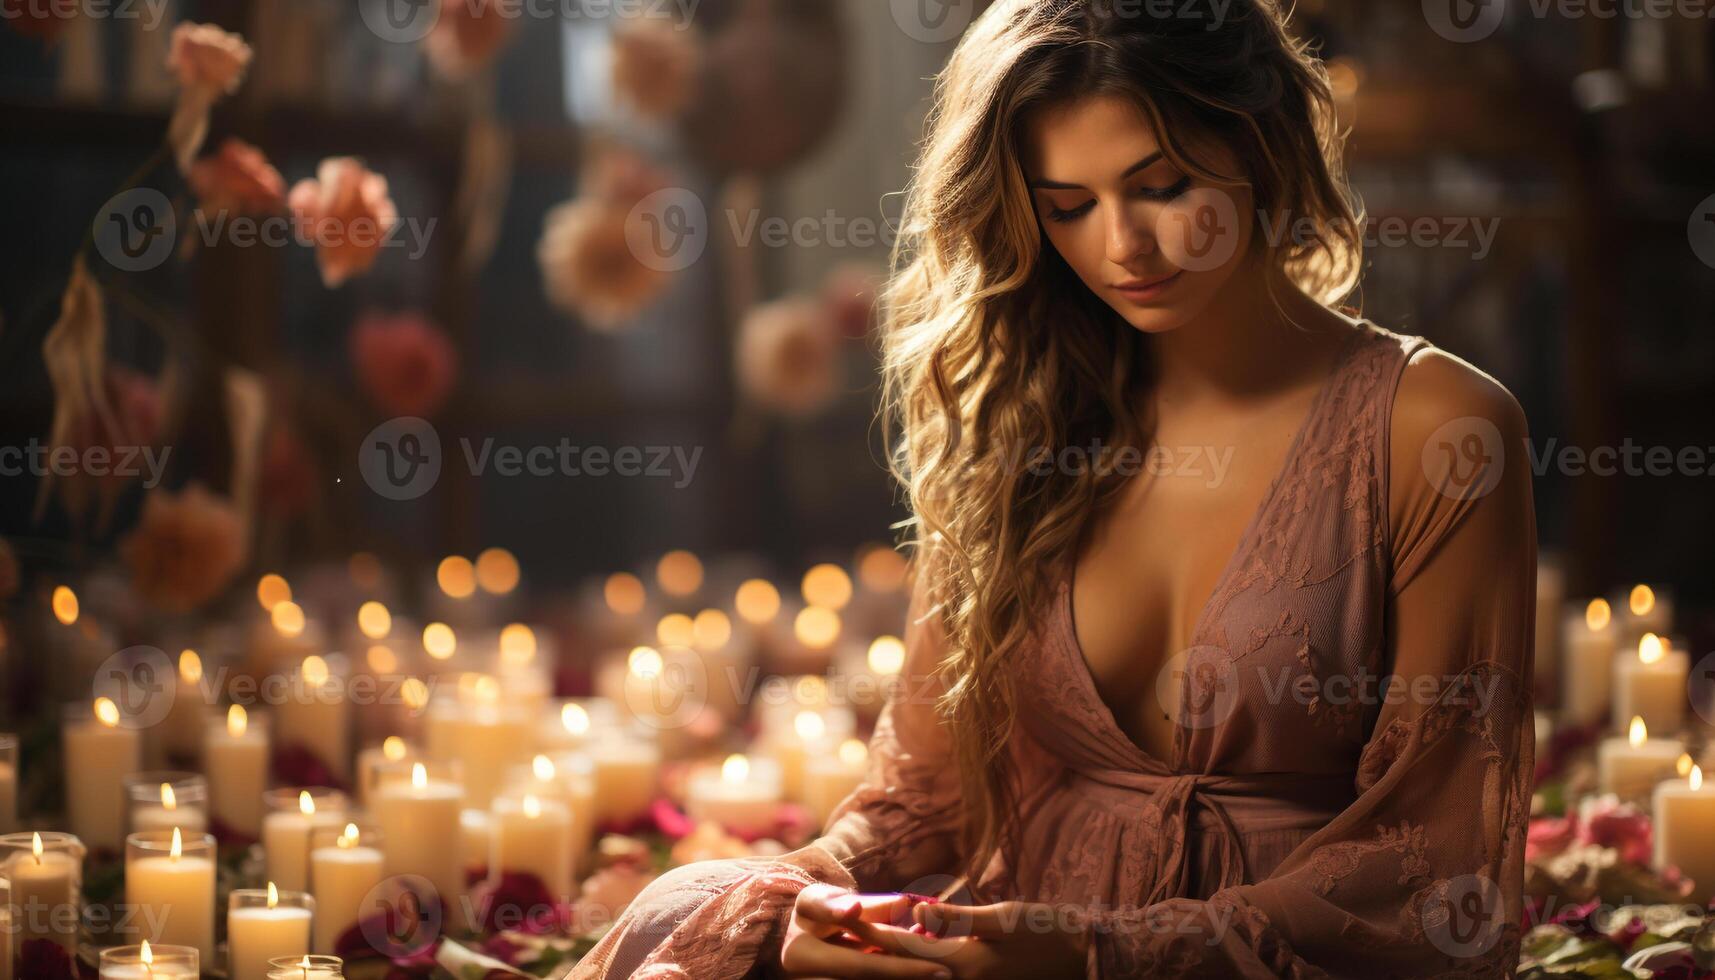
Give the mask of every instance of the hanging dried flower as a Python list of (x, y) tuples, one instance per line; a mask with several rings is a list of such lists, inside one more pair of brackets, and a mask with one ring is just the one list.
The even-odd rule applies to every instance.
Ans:
[(860, 339), (868, 335), (874, 325), (875, 310), (881, 278), (870, 266), (860, 263), (848, 263), (836, 267), (824, 281), (822, 296), (837, 331), (842, 336), (852, 339)]
[(168, 130), (168, 143), (173, 148), (180, 171), (187, 174), (207, 135), (209, 113), (219, 98), (236, 90), (243, 80), (253, 56), (252, 49), (240, 36), (209, 24), (183, 23), (174, 28), (166, 64), (179, 83), (179, 96)]
[(826, 306), (815, 299), (789, 298), (753, 308), (741, 323), (735, 354), (739, 388), (755, 403), (788, 414), (809, 414), (828, 404), (834, 394), (838, 363), (837, 335)]
[(175, 613), (191, 612), (223, 592), (243, 564), (245, 547), (239, 515), (230, 503), (193, 484), (177, 494), (157, 488), (146, 496), (139, 524), (121, 544), (120, 553), (131, 570), (133, 587), (139, 595), (163, 610)]
[(620, 329), (663, 293), (672, 279), (668, 273), (646, 265), (634, 254), (628, 232), (633, 207), (623, 202), (594, 198), (582, 198), (563, 203), (548, 213), (537, 253), (549, 299), (558, 307), (582, 318), (591, 328), (610, 332)]
[(216, 213), (226, 212), (245, 214), (278, 212), (284, 208), (286, 189), (284, 179), (259, 149), (241, 140), (230, 138), (225, 140), (217, 151), (194, 162), (187, 175), (188, 183), (204, 211)]
[(349, 349), (360, 386), (379, 409), (393, 416), (429, 416), (443, 404), (457, 377), (457, 355), (449, 338), (420, 314), (408, 313), (391, 316), (375, 313), (365, 315), (353, 329)]
[(491, 61), (510, 39), (514, 22), (521, 14), (517, 0), (442, 0), (439, 17), (423, 43), (430, 63), (447, 79), (461, 80), (477, 72)]
[(386, 178), (368, 169), (361, 160), (350, 157), (327, 158), (319, 165), (316, 178), (302, 180), (291, 189), (288, 204), (299, 226), (299, 236), (314, 242), (323, 284), (332, 289), (372, 268), (400, 216), (390, 196)]
[(699, 39), (691, 24), (664, 17), (641, 16), (621, 20), (612, 37), (612, 76), (614, 89), (619, 99), (647, 118), (665, 120), (677, 118), (690, 104), (700, 60)]

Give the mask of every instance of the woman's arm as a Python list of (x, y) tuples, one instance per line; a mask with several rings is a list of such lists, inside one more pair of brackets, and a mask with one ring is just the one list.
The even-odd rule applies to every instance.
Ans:
[(1260, 882), (1224, 889), (1206, 901), (1176, 900), (1097, 918), (1089, 940), (1089, 978), (1145, 976), (1276, 977), (1407, 975), (1508, 975), (1516, 968), (1525, 837), (1532, 765), (1531, 686), (1536, 541), (1524, 417), (1512, 397), (1496, 383), (1454, 359), (1433, 352), (1410, 365), (1402, 377), (1391, 428), (1389, 505), (1393, 574), (1389, 598), (1386, 654), (1395, 682), (1357, 764), (1357, 800)]

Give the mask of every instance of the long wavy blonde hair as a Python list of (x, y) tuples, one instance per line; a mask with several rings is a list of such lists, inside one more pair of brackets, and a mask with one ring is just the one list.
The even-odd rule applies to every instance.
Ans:
[[(895, 427), (891, 465), (909, 496), (917, 561), (948, 648), (941, 667), (948, 690), (936, 706), (953, 734), (964, 788), (963, 869), (973, 882), (1012, 838), (1015, 793), (1003, 752), (1014, 726), (1014, 673), (1008, 666), (1051, 600), (1049, 570), (1072, 558), (1085, 526), (1122, 487), (1126, 477), (1094, 467), (1042, 467), (1039, 454), (1094, 444), (1146, 447), (1152, 432), (1137, 407), (1154, 376), (1143, 335), (1086, 288), (1045, 239), (1019, 158), (1024, 117), (1038, 108), (1098, 94), (1124, 96), (1147, 112), (1165, 155), (1185, 172), (1218, 182), (1249, 181), (1259, 213), (1313, 218), (1319, 235), (1310, 240), (1257, 240), (1274, 296), (1274, 274), (1326, 305), (1338, 304), (1355, 288), (1361, 262), (1362, 216), (1346, 186), (1330, 85), (1321, 61), (1286, 29), (1286, 16), (1274, 0), (1232, 0), (1230, 6), (1204, 5), (1201, 17), (1155, 17), (1111, 0), (998, 0), (971, 26), (937, 80), (925, 140), (905, 201), (884, 307), (884, 418)], [(1220, 175), (1199, 164), (1189, 148), (1213, 141), (1229, 151), (1245, 172)]]

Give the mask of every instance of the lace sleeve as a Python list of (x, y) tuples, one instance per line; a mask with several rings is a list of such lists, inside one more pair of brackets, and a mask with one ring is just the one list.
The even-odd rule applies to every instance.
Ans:
[(1523, 415), (1505, 390), (1467, 367), (1440, 356), (1405, 372), (1393, 422), (1390, 548), (1393, 573), (1388, 602), (1383, 694), (1372, 734), (1356, 761), (1356, 802), (1301, 845), (1266, 879), (1221, 890), (1205, 901), (1179, 899), (1092, 917), (1087, 974), (1096, 977), (1509, 976), (1516, 970), (1522, 906), (1523, 857), (1532, 765), (1531, 686), (1536, 541)]

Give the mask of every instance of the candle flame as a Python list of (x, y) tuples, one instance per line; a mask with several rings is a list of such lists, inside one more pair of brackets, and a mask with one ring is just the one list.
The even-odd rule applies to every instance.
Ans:
[(38, 864), (42, 863), (43, 849), (43, 843), (39, 832), (32, 832), (32, 854)]
[(457, 643), (456, 635), (448, 624), (433, 621), (425, 627), (422, 636), (422, 642), (425, 650), (431, 658), (444, 661), (451, 658), (456, 651)]
[(227, 716), (227, 729), (231, 737), (236, 738), (242, 737), (246, 733), (248, 725), (248, 712), (242, 705), (234, 704), (229, 709)]
[(181, 678), (185, 683), (195, 684), (203, 677), (203, 664), (199, 654), (191, 649), (182, 650), (178, 663), (178, 671)]
[(742, 783), (748, 779), (750, 768), (750, 763), (747, 757), (741, 754), (734, 754), (727, 757), (722, 764), (721, 777), (724, 782), (733, 783)]
[(851, 579), (844, 569), (835, 564), (827, 563), (811, 567), (802, 578), (800, 591), (807, 604), (837, 610), (845, 607), (850, 601), (853, 589)]
[(408, 750), (405, 741), (398, 736), (387, 736), (382, 745), (382, 754), (386, 760), (395, 762), (404, 760)]
[(372, 672), (378, 675), (394, 674), (398, 669), (398, 660), (397, 656), (390, 647), (384, 644), (371, 645), (366, 654), (366, 660)]
[(1692, 790), (1700, 790), (1703, 780), (1702, 772), (1700, 766), (1693, 765), (1689, 777), (1689, 785)]
[(625, 616), (635, 615), (642, 610), (646, 600), (645, 588), (640, 579), (630, 573), (617, 573), (612, 575), (605, 581), (603, 591), (604, 602), (613, 613)]
[(403, 683), (400, 688), (401, 697), (407, 707), (413, 711), (418, 711), (427, 705), (429, 697), (428, 685), (418, 677), (409, 677)]
[(889, 635), (877, 637), (870, 645), (867, 658), (868, 665), (871, 671), (879, 675), (888, 675), (897, 674), (903, 667), (906, 657), (906, 651), (903, 643), (899, 638)]
[(652, 679), (660, 674), (664, 664), (660, 653), (652, 647), (640, 646), (633, 649), (628, 656), (628, 666), (630, 673), (641, 679)]
[(470, 560), (462, 556), (452, 555), (443, 559), (436, 570), (437, 582), (442, 591), (451, 598), (460, 599), (467, 598), (476, 591), (475, 569)]
[(264, 575), (259, 579), (257, 587), (257, 599), (263, 609), (270, 611), (281, 602), (291, 601), (292, 593), (289, 583), (279, 574), (270, 573)]
[(279, 898), (277, 887), (273, 881), (267, 882), (267, 907), (271, 909), (277, 907)]
[(1585, 619), (1587, 627), (1593, 631), (1600, 631), (1606, 629), (1611, 622), (1612, 612), (1610, 604), (1604, 598), (1597, 598), (1590, 601), (1585, 612)]
[(1640, 661), (1646, 665), (1658, 663), (1664, 657), (1664, 642), (1660, 637), (1653, 633), (1646, 632), (1639, 641), (1638, 652)]
[(858, 576), (864, 586), (872, 591), (882, 593), (897, 592), (904, 586), (908, 572), (908, 562), (903, 555), (884, 544), (876, 544), (865, 551), (858, 560)]
[(824, 718), (819, 712), (806, 710), (800, 712), (795, 716), (794, 723), (795, 730), (800, 739), (807, 740), (818, 739), (824, 736), (826, 732), (826, 722)]
[(736, 591), (734, 605), (739, 616), (750, 623), (760, 625), (772, 621), (778, 613), (781, 603), (778, 591), (772, 583), (762, 579), (751, 579), (741, 584)]
[(330, 674), (328, 665), (325, 659), (318, 655), (311, 655), (305, 658), (301, 666), (301, 675), (305, 683), (310, 686), (319, 688), (328, 681)]
[(182, 850), (183, 846), (180, 828), (174, 827), (172, 833), (172, 838), (169, 853), (170, 859), (176, 861), (182, 857)]
[(538, 781), (545, 782), (552, 781), (556, 775), (556, 769), (551, 760), (545, 755), (538, 754), (533, 758), (532, 763), (533, 774)]
[(582, 705), (575, 703), (567, 703), (561, 710), (561, 723), (568, 733), (577, 736), (585, 735), (591, 727), (591, 720), (587, 710)]
[(722, 610), (710, 608), (700, 611), (693, 620), (693, 644), (699, 649), (707, 651), (719, 650), (730, 641), (732, 633), (732, 626), (729, 618)]
[(867, 760), (868, 754), (867, 746), (862, 740), (854, 738), (843, 741), (838, 750), (838, 758), (845, 764), (849, 766), (856, 766), (864, 764)]
[(370, 639), (375, 640), (382, 639), (389, 635), (392, 627), (392, 619), (389, 611), (383, 603), (371, 600), (361, 604), (357, 614), (357, 621), (361, 632)]
[(839, 637), (841, 630), (841, 618), (835, 610), (819, 606), (808, 606), (799, 612), (794, 621), (794, 635), (800, 643), (813, 649), (824, 649), (831, 646)]
[(528, 625), (520, 623), (513, 623), (503, 628), (499, 639), (501, 659), (504, 664), (515, 667), (528, 666), (536, 657), (538, 646), (536, 635)]
[(1656, 596), (1652, 588), (1647, 585), (1639, 584), (1632, 589), (1629, 595), (1628, 604), (1631, 613), (1636, 616), (1643, 616), (1651, 612), (1656, 603)]
[(516, 588), (522, 574), (516, 557), (505, 548), (493, 547), (479, 553), (475, 565), (475, 575), (478, 586), (487, 592), (497, 595), (508, 594)]
[(533, 819), (539, 818), (541, 814), (541, 806), (538, 800), (534, 795), (526, 794), (523, 799), (522, 804), (522, 810), (526, 818)]
[(680, 613), (672, 613), (662, 617), (657, 626), (657, 639), (663, 646), (689, 646), (695, 641), (695, 622), (687, 615)]
[(1676, 771), (1679, 776), (1683, 777), (1687, 777), (1695, 764), (1689, 753), (1682, 753), (1680, 757), (1676, 760)]
[(691, 551), (676, 550), (668, 553), (659, 560), (656, 571), (658, 583), (664, 591), (671, 595), (686, 596), (696, 592), (702, 586), (704, 573), (702, 563)]
[(76, 594), (70, 587), (62, 585), (57, 587), (52, 591), (51, 602), (52, 610), (57, 620), (67, 626), (75, 624), (79, 616), (79, 602)]
[(94, 714), (98, 722), (105, 727), (110, 728), (116, 727), (120, 720), (119, 711), (114, 701), (106, 697), (97, 697), (94, 703)]
[(337, 846), (344, 849), (354, 848), (358, 843), (360, 838), (360, 831), (355, 823), (348, 823), (345, 827), (337, 841)]
[(170, 811), (176, 809), (176, 796), (170, 783), (164, 782), (161, 785), (161, 799), (163, 808)]
[(270, 620), (278, 632), (289, 638), (295, 638), (303, 634), (306, 624), (306, 617), (301, 607), (290, 599), (275, 604), (270, 611)]
[(316, 805), (314, 799), (308, 790), (300, 790), (298, 802), (301, 815), (312, 816), (316, 811)]
[(417, 789), (422, 789), (427, 787), (427, 775), (425, 766), (421, 763), (417, 763), (413, 766), (411, 779), (413, 787)]
[(153, 961), (153, 954), (148, 942), (145, 938), (141, 943), (141, 947), (139, 957), (142, 963), (146, 967), (151, 966)]
[(1647, 739), (1647, 728), (1641, 716), (1634, 716), (1629, 725), (1628, 738), (1631, 747), (1640, 747)]

